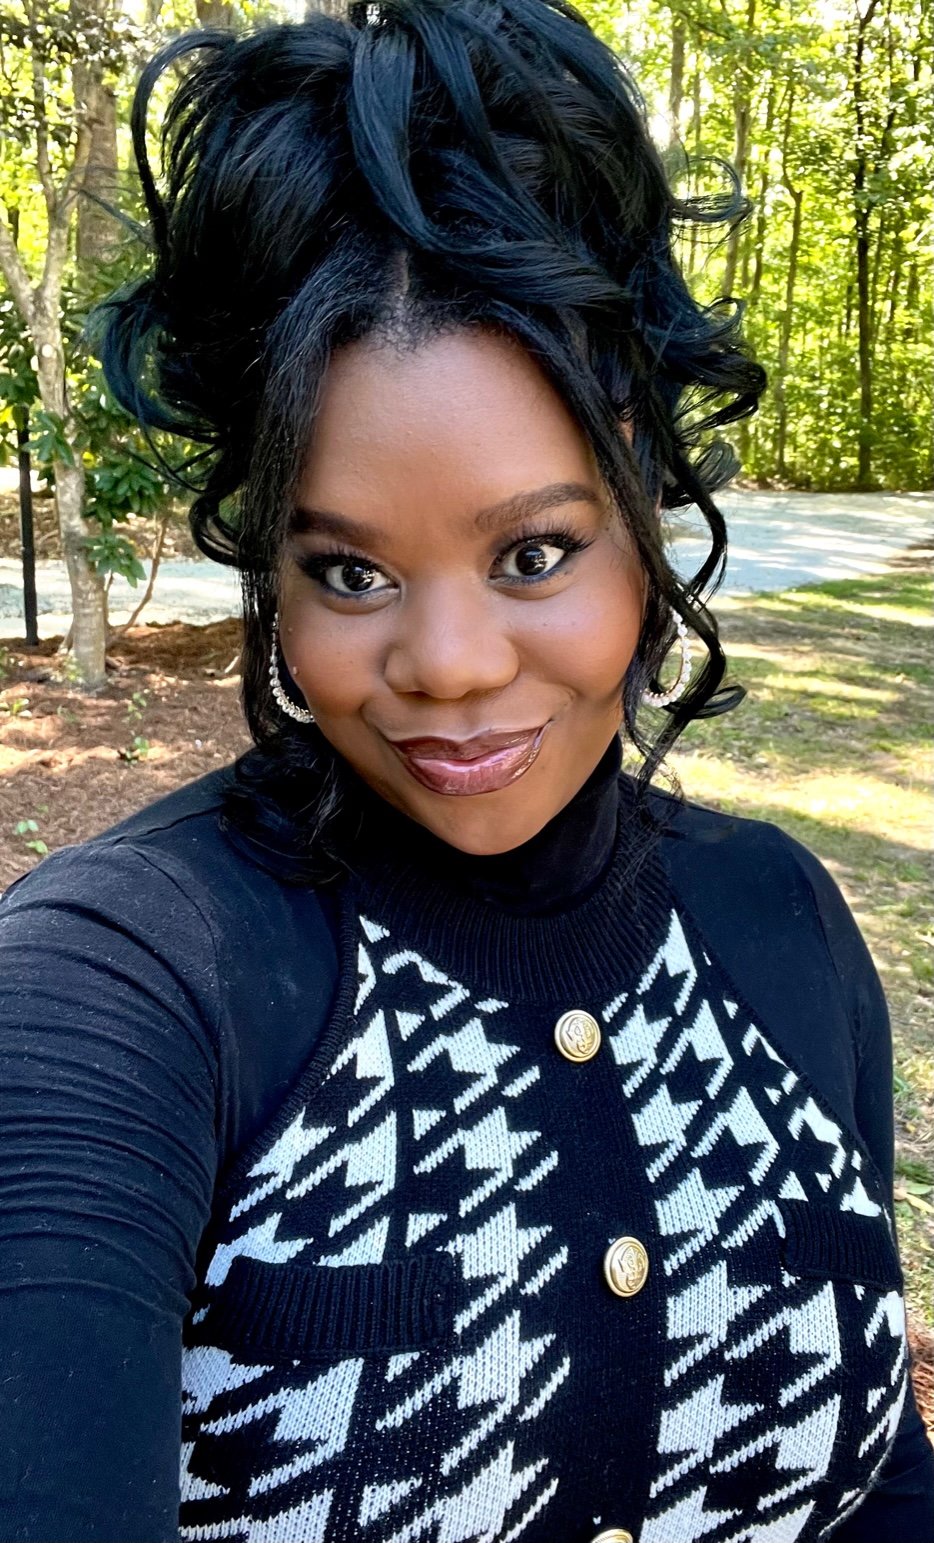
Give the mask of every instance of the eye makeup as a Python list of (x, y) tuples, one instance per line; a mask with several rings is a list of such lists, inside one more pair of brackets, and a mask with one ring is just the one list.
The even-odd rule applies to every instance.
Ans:
[[(508, 584), (525, 586), (544, 583), (564, 569), (567, 558), (584, 550), (592, 544), (594, 537), (584, 537), (567, 527), (545, 530), (529, 528), (518, 532), (498, 551), (495, 562), (500, 564), (506, 556), (525, 547), (556, 547), (566, 554), (559, 562), (542, 573), (507, 575)], [(369, 595), (385, 593), (387, 587), (341, 590), (328, 582), (326, 575), (332, 568), (355, 569), (363, 575), (386, 573), (361, 552), (348, 547), (337, 547), (321, 552), (296, 554), (294, 559), (298, 568), (330, 594), (345, 598), (364, 598)]]

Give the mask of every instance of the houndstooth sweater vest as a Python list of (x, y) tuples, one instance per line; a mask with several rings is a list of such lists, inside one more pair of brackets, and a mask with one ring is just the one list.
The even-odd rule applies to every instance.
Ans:
[[(817, 1543), (858, 1505), (880, 1471), (897, 1426), (909, 1379), (902, 1282), (883, 1182), (865, 1149), (757, 1022), (650, 862), (641, 871), (637, 901), (627, 888), (625, 852), (620, 844), (597, 892), (559, 916), (514, 918), (421, 882), (416, 871), (347, 882), (341, 899), (341, 988), (327, 1033), (280, 1110), (223, 1176), (200, 1254), (199, 1283), (184, 1334), (180, 1537), (263, 1543), (587, 1543), (604, 1532), (640, 1543)], [(604, 1253), (618, 1237), (635, 1237), (648, 1254), (648, 1278), (632, 1296), (616, 1296), (603, 1277)], [(592, 1013), (603, 1031), (599, 1053), (578, 1065), (558, 1053), (554, 1021), (574, 1007)]]

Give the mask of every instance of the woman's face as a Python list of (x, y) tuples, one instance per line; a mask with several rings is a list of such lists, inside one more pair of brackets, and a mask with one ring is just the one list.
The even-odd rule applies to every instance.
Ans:
[(622, 682), (638, 641), (644, 581), (634, 544), (608, 501), (590, 446), (544, 373), (520, 345), (492, 334), (460, 331), (403, 354), (365, 340), (340, 349), (329, 366), (283, 558), (279, 611), (283, 656), (322, 733), (372, 789), (453, 847), (479, 855), (507, 851), (531, 838), (567, 803), (586, 780), (620, 727)]

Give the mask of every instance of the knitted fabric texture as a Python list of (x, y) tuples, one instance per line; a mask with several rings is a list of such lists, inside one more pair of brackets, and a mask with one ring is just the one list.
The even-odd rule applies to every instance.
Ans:
[[(880, 1471), (896, 1429), (909, 1378), (902, 1282), (883, 1182), (860, 1142), (761, 1031), (688, 920), (668, 905), (615, 985), (597, 1000), (505, 1000), (416, 947), (391, 917), (355, 908), (344, 931), (343, 990), (324, 1040), (279, 1112), (224, 1177), (201, 1257), (204, 1266), (184, 1334), (180, 1536), (265, 1543), (587, 1543), (604, 1528), (626, 1529), (638, 1543), (818, 1543), (858, 1505)], [(638, 1238), (650, 1260), (645, 1286), (629, 1299), (616, 1296), (603, 1280), (603, 1254), (620, 1235)], [(570, 1007), (593, 1012), (604, 1034), (600, 1053), (584, 1064), (567, 1062), (553, 1044), (554, 1020)]]

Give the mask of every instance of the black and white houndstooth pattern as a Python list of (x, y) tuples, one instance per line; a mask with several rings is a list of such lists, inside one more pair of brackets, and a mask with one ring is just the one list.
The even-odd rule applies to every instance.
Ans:
[[(568, 1517), (561, 1491), (579, 1462), (577, 1414), (587, 1407), (586, 1367), (575, 1366), (567, 1344), (568, 1303), (586, 1302), (594, 1258), (578, 1259), (560, 1224), (571, 1176), (559, 1132), (546, 1128), (541, 1093), (558, 1053), (546, 1041), (522, 1039), (508, 1003), (472, 991), (367, 916), (359, 919), (359, 990), (345, 1037), (325, 1073), (303, 1080), (268, 1128), (220, 1218), (183, 1354), (181, 1538), (269, 1543), (586, 1543), (604, 1525), (626, 1526), (639, 1543), (800, 1543), (825, 1538), (872, 1485), (893, 1438), (908, 1382), (904, 1308), (901, 1292), (846, 1279), (794, 1276), (780, 1261), (789, 1202), (872, 1218), (892, 1246), (880, 1181), (857, 1143), (731, 997), (718, 968), (672, 912), (667, 934), (643, 976), (603, 1006), (602, 1075), (612, 1075), (634, 1153), (656, 1222), (648, 1291), (663, 1292), (654, 1409), (607, 1411), (604, 1438), (624, 1472), (628, 1454), (651, 1469), (642, 1516), (612, 1514), (613, 1495), (594, 1495), (594, 1514)], [(302, 1265), (348, 1271), (428, 1252), (443, 1253), (455, 1261), (458, 1295), (450, 1332), (420, 1349), (269, 1360), (211, 1327), (232, 1263), (243, 1256), (291, 1272), (300, 1291)], [(613, 1231), (592, 1240), (600, 1258)]]

